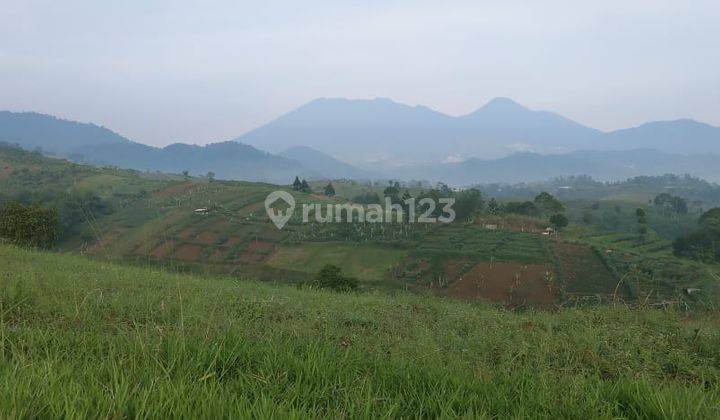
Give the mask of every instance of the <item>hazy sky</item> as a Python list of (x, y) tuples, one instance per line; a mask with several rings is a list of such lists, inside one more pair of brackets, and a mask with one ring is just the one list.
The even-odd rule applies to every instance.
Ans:
[(164, 1), (136, 0), (116, 1), (0, 0), (0, 109), (31, 110), (104, 125), (136, 141), (162, 146), (175, 141), (198, 143), (231, 139), (316, 97), (389, 98), (412, 105), (421, 104), (452, 115), (467, 114), (495, 96), (508, 96), (531, 108), (551, 110), (588, 125), (607, 130), (627, 127), (651, 120), (688, 117), (720, 126), (720, 1), (694, 1), (440, 1), (298, 1)]

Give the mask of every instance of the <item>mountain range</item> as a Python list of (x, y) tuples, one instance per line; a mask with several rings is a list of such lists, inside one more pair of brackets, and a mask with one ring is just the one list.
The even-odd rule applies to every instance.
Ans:
[(504, 157), (516, 152), (531, 152), (543, 154), (554, 154), (582, 150), (612, 150), (655, 149), (665, 152), (687, 154), (720, 153), (720, 128), (689, 120), (653, 122), (638, 127), (610, 132), (605, 132), (582, 125), (552, 112), (531, 110), (507, 98), (496, 98), (471, 114), (455, 117), (446, 115), (422, 106), (413, 107), (382, 98), (373, 100), (317, 99), (235, 139), (272, 152), (278, 152), (292, 146), (301, 145), (323, 151), (358, 166), (377, 169), (385, 169), (399, 166), (456, 161), (469, 158), (493, 159)]
[(671, 173), (686, 173), (712, 180), (720, 180), (720, 171), (715, 163), (720, 152), (720, 128), (690, 120), (651, 122), (635, 128), (606, 132), (587, 127), (551, 112), (531, 110), (507, 98), (497, 98), (470, 114), (457, 117), (449, 116), (422, 106), (409, 106), (386, 99), (365, 100), (317, 99), (233, 140), (201, 146), (180, 143), (158, 148), (134, 142), (104, 127), (64, 120), (37, 113), (0, 112), (0, 141), (31, 149), (40, 148), (46, 153), (96, 165), (110, 165), (135, 169), (178, 173), (185, 170), (196, 176), (212, 172), (219, 178), (278, 183), (288, 183), (296, 176), (308, 178), (376, 178), (421, 179), (446, 182), (453, 185), (540, 180), (563, 175), (587, 174), (600, 179), (620, 179), (632, 176)]
[(91, 124), (74, 122), (36, 113), (22, 113), (0, 112), (0, 141), (17, 145), (30, 150), (40, 148), (43, 152), (77, 161), (97, 165), (108, 165), (138, 170), (177, 173), (187, 170), (194, 175), (205, 175), (212, 171), (217, 178), (278, 183), (288, 183), (296, 176), (311, 178), (324, 177), (321, 173), (313, 170), (296, 160), (262, 151), (248, 145), (228, 141), (201, 146), (177, 143), (159, 149), (132, 141), (106, 128)]

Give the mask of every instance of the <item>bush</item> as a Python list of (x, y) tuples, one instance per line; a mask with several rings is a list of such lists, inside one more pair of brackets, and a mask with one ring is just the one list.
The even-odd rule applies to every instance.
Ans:
[(712, 230), (702, 230), (677, 238), (673, 243), (674, 255), (684, 257), (706, 262), (720, 262), (720, 232)]
[(340, 267), (331, 264), (327, 264), (321, 268), (313, 284), (316, 287), (330, 289), (337, 291), (350, 291), (358, 288), (358, 281), (354, 278), (343, 275)]
[(60, 219), (56, 211), (51, 209), (46, 209), (38, 204), (34, 204), (30, 206), (25, 206), (16, 202), (11, 202), (5, 204), (0, 210), (0, 237), (4, 238), (17, 245), (21, 246), (41, 248), (48, 248), (52, 247), (61, 234), (61, 226)]
[(549, 220), (556, 230), (560, 230), (568, 225), (568, 221), (567, 217), (560, 213), (552, 215)]

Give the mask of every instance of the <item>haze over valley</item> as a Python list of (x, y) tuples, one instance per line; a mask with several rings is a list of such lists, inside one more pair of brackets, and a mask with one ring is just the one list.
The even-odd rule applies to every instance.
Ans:
[(632, 128), (607, 132), (584, 126), (552, 112), (531, 110), (508, 98), (496, 98), (469, 115), (452, 117), (421, 106), (412, 107), (389, 100), (317, 99), (268, 123), (235, 138), (201, 146), (178, 143), (159, 148), (132, 141), (107, 128), (64, 120), (36, 113), (0, 112), (0, 141), (46, 152), (76, 161), (148, 171), (181, 172), (186, 170), (198, 176), (212, 171), (218, 178), (286, 183), (296, 175), (311, 179), (332, 178), (423, 180), (461, 186), (489, 182), (514, 182), (542, 180), (560, 176), (586, 174), (601, 180), (616, 180), (641, 175), (685, 173), (715, 181), (720, 179), (720, 171), (712, 164), (720, 153), (720, 128), (689, 119), (651, 122)]

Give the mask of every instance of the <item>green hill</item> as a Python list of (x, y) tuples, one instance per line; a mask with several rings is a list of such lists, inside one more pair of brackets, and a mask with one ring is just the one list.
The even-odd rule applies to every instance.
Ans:
[[(437, 224), (306, 224), (294, 217), (283, 230), (278, 230), (265, 214), (264, 199), (271, 192), (282, 188), (292, 193), (298, 203), (341, 203), (361, 190), (361, 186), (338, 182), (338, 197), (291, 192), (285, 187), (270, 184), (215, 180), (81, 165), (14, 148), (0, 147), (0, 204), (5, 201), (39, 202), (60, 212), (65, 228), (59, 250), (140, 265), (149, 265), (202, 274), (220, 274), (293, 284), (311, 279), (323, 264), (334, 264), (361, 281), (362, 290), (410, 290), (473, 300), (488, 300), (512, 307), (573, 305), (575, 298), (649, 303), (670, 301), (683, 304), (688, 300), (682, 289), (690, 287), (703, 289), (698, 299), (716, 303), (718, 267), (679, 259), (668, 252), (670, 242), (653, 234), (646, 247), (633, 246), (634, 236), (620, 234), (622, 249), (613, 237), (597, 231), (569, 231), (562, 242), (539, 234), (548, 222), (535, 218), (515, 216), (480, 217), (469, 223)], [(564, 243), (570, 239), (577, 243), (570, 250)], [(620, 251), (608, 256), (603, 253), (610, 248)], [(499, 230), (486, 229), (486, 224), (500, 226)], [(636, 222), (628, 219), (631, 230)]]
[(406, 417), (687, 418), (717, 418), (720, 414), (720, 322), (716, 314), (685, 315), (671, 311), (630, 310), (621, 305), (565, 310), (561, 312), (514, 312), (433, 297), (404, 294), (338, 294), (222, 278), (195, 277), (84, 259), (77, 256), (32, 252), (0, 244), (0, 412), (13, 417), (338, 417)]

